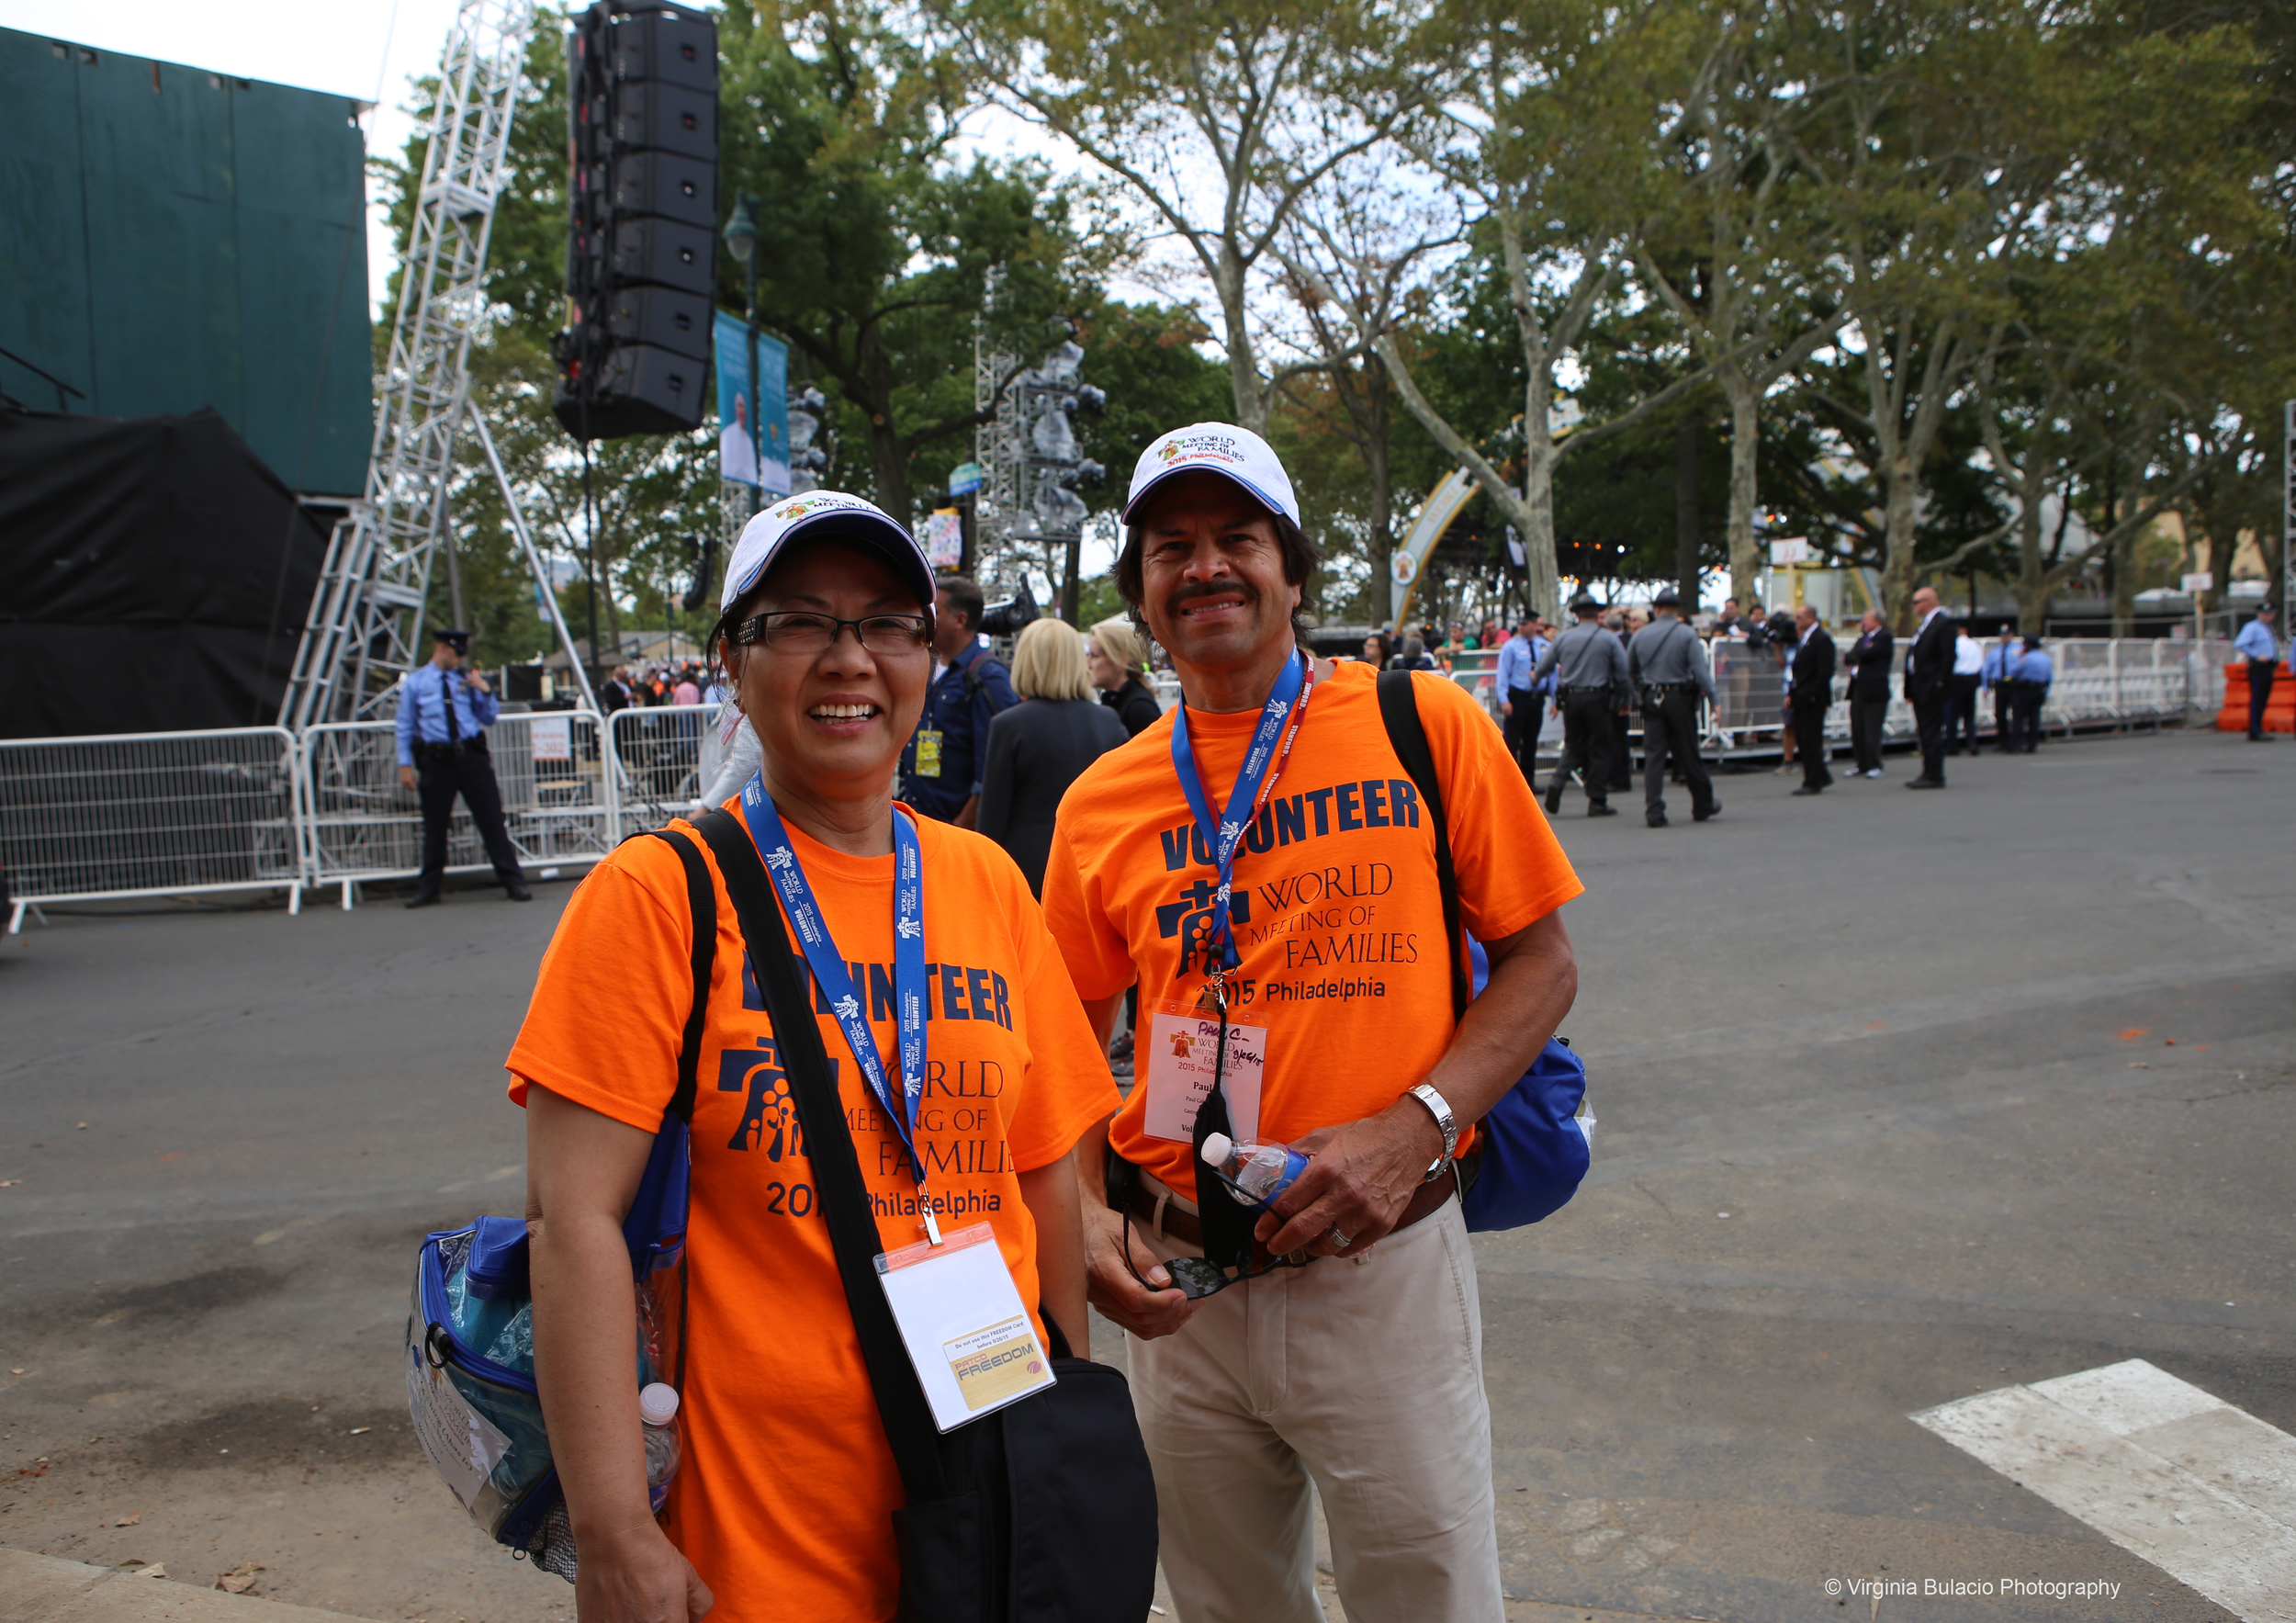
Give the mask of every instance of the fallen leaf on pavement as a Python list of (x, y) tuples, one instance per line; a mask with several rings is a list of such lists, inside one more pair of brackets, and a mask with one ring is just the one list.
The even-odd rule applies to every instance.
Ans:
[(254, 1574), (264, 1570), (260, 1565), (248, 1564), (219, 1576), (211, 1587), (234, 1595), (243, 1595), (254, 1592), (255, 1578)]
[(21, 1183), (22, 1178), (0, 1180), (0, 1188), (14, 1187)]
[(118, 1519), (112, 1524), (115, 1527), (123, 1527), (140, 1525), (140, 1513), (133, 1513), (126, 1516)]
[(28, 1371), (23, 1368), (12, 1368), (8, 1370), (10, 1374), (19, 1376), (24, 1375)]
[(374, 1429), (370, 1426), (362, 1426), (351, 1428), (349, 1435), (355, 1436), (365, 1434)]

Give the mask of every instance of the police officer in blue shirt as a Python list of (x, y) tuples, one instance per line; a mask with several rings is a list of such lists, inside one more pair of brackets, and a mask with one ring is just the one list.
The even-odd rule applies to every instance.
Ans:
[(2014, 750), (2029, 753), (2036, 751), (2041, 728), (2040, 718), (2054, 676), (2054, 662), (2038, 637), (2024, 637), (2021, 652), (2017, 658), (2010, 685), (2013, 712)]
[(2020, 640), (2013, 627), (2004, 627), (1998, 641), (1986, 649), (1981, 669), (1981, 685), (1993, 694), (1998, 753), (2012, 753), (2016, 746), (2013, 686), (2020, 652)]
[(532, 896), (504, 825), (500, 792), (488, 751), (484, 728), (495, 721), (500, 705), (482, 675), (460, 668), (470, 643), (467, 630), (437, 630), (432, 661), (410, 672), (401, 684), (396, 724), (399, 781), (403, 788), (419, 791), (424, 823), (423, 862), (415, 895), (405, 905), (411, 909), (439, 903), (445, 863), (448, 823), (457, 794), (463, 798), (509, 899), (526, 902)]
[(1538, 631), (1540, 621), (1536, 614), (1527, 614), (1519, 621), (1514, 636), (1500, 647), (1496, 667), (1496, 682), (1503, 718), (1503, 733), (1509, 751), (1518, 762), (1529, 785), (1536, 790), (1536, 755), (1544, 716), (1543, 690), (1552, 687), (1552, 674), (1542, 684), (1534, 681), (1533, 671), (1551, 645)]
[[(2273, 626), (2273, 609), (2268, 604), (2259, 606), (2254, 617), (2234, 637), (2234, 648), (2246, 658), (2249, 682), (2249, 714), (2247, 738), (2251, 741), (2265, 741), (2264, 721), (2273, 691), (2279, 649)], [(2291, 645), (2290, 657), (2296, 660), (2296, 645)]]
[(919, 724), (901, 761), (902, 799), (917, 810), (964, 828), (975, 828), (990, 722), (996, 714), (1019, 702), (1007, 671), (979, 640), (979, 630), (985, 604), (978, 585), (962, 576), (944, 576), (938, 580), (933, 654), (943, 663), (930, 687)]

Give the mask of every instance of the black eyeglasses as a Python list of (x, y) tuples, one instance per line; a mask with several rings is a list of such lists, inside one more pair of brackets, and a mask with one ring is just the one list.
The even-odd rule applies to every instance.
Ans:
[[(1132, 1260), (1130, 1230), (1131, 1213), (1128, 1206), (1123, 1214), (1120, 1238), (1122, 1258), (1128, 1270), (1142, 1288), (1153, 1291), (1177, 1287), (1189, 1301), (1210, 1297), (1233, 1284), (1266, 1276), (1281, 1268), (1305, 1267), (1310, 1259), (1303, 1251), (1280, 1255), (1262, 1253), (1265, 1261), (1243, 1265), (1232, 1278), (1207, 1257), (1180, 1256), (1165, 1259), (1163, 1265), (1171, 1278), (1171, 1285), (1159, 1288), (1146, 1279)], [(1281, 1220), (1283, 1216), (1268, 1200), (1250, 1193), (1216, 1167), (1202, 1167), (1245, 1203)], [(1199, 1199), (1206, 1182), (1199, 1177)]]
[(862, 649), (887, 656), (917, 652), (929, 645), (933, 623), (924, 615), (881, 614), (849, 620), (809, 612), (783, 611), (759, 614), (741, 623), (733, 633), (736, 641), (744, 645), (762, 644), (777, 653), (818, 654), (831, 648), (847, 626), (852, 628)]

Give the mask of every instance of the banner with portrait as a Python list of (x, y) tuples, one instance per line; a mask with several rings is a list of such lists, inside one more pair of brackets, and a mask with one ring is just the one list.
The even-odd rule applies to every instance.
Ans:
[[(721, 478), (725, 482), (760, 489), (766, 502), (790, 494), (791, 489), (786, 419), (787, 348), (782, 341), (759, 332), (753, 340), (748, 324), (729, 312), (718, 310), (715, 321), (715, 374), (721, 434)], [(752, 390), (752, 355), (756, 366)], [(750, 421), (754, 399), (756, 422)]]

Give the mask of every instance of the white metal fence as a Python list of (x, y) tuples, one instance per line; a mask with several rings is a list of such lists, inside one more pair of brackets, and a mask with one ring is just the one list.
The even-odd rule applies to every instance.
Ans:
[(288, 891), (290, 910), (298, 910), (303, 879), (296, 813), (297, 743), (284, 728), (265, 727), (182, 733), (131, 734), (0, 741), (0, 863), (5, 863), (14, 901), (7, 930), (18, 932), (27, 909), (44, 903), (271, 888)]
[[(315, 725), (305, 733), (300, 780), (304, 861), (310, 884), (341, 885), (343, 906), (351, 907), (357, 883), (415, 876), (422, 869), (423, 828), (418, 795), (399, 783), (395, 728), (388, 723)], [(502, 716), (486, 730), (508, 833), (528, 872), (592, 862), (611, 850), (617, 835), (613, 795), (600, 756), (598, 717), (585, 711)], [(487, 872), (491, 867), (467, 811), (458, 800), (448, 830), (447, 873)]]
[(690, 809), (700, 790), (705, 741), (717, 710), (716, 705), (656, 706), (625, 708), (607, 718), (606, 733), (613, 768), (612, 785), (616, 801), (617, 835), (659, 828)]
[[(346, 908), (362, 881), (412, 877), (421, 872), (422, 825), (417, 795), (399, 784), (394, 727), (379, 723), (313, 726), (299, 740), (280, 727), (0, 741), (0, 852), (14, 900), (9, 932), (39, 904), (266, 888), (286, 890), (296, 912), (306, 886), (340, 885)], [(606, 719), (586, 711), (504, 715), (487, 731), (509, 834), (531, 873), (592, 863), (626, 833), (658, 827), (689, 809), (715, 757), (711, 705), (628, 708)], [(2166, 639), (2058, 639), (2048, 644), (2056, 671), (2042, 722), (2056, 730), (2212, 718), (2221, 704), (2229, 645)], [(1720, 756), (1776, 748), (1783, 682), (1773, 654), (1727, 642), (1712, 647), (1718, 704), (1708, 708), (1707, 753)], [(449, 830), (448, 871), (486, 872), (491, 864), (459, 801)], [(1898, 742), (1913, 736), (1913, 716), (1894, 671), (1884, 737)], [(1496, 687), (1477, 661), (1450, 674), (1498, 721)], [(1848, 738), (1847, 676), (1838, 677), (1828, 737)], [(1541, 759), (1557, 754), (1562, 729), (1551, 722), (1542, 728)], [(1167, 674), (1154, 684), (1167, 709), (1178, 687)], [(1978, 697), (1980, 730), (1991, 733), (1992, 704)]]

